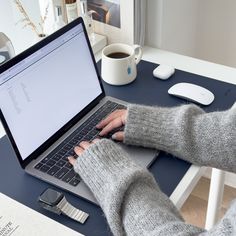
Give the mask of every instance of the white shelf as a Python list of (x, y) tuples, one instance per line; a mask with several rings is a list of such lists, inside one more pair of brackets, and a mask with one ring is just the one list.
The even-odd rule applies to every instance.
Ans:
[(95, 37), (94, 37), (95, 39), (92, 43), (91, 41), (92, 50), (93, 48), (93, 53), (95, 54), (100, 51), (106, 46), (107, 42), (107, 37), (102, 35), (96, 34), (95, 32)]

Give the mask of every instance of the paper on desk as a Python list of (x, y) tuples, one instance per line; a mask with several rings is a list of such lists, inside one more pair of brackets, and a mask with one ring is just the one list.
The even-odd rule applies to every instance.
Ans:
[(82, 236), (82, 234), (78, 233), (51, 219), (31, 209), (12, 199), (1, 193), (0, 194), (0, 236), (32, 236), (30, 235), (37, 236), (49, 236), (53, 235), (62, 236)]

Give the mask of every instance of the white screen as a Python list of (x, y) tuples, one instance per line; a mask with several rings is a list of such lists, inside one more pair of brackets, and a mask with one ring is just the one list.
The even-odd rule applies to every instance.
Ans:
[(23, 160), (27, 157), (92, 101), (102, 92), (92, 59), (89, 50), (81, 24), (77, 26), (28, 57), (0, 75), (0, 99), (1, 109), (12, 134)]

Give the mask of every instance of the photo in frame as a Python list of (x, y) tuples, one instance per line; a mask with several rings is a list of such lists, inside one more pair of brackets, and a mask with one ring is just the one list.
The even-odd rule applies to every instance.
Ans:
[(135, 0), (128, 0), (130, 1), (124, 0), (87, 0), (88, 6), (88, 11), (92, 11), (93, 13), (94, 24), (95, 32), (99, 34), (106, 35), (108, 39), (108, 44), (117, 42), (132, 44), (134, 43), (134, 5)]
[(120, 12), (120, 0), (87, 0), (87, 5), (88, 11), (92, 13), (93, 17), (93, 19), (102, 23), (106, 24), (119, 28), (121, 27)]

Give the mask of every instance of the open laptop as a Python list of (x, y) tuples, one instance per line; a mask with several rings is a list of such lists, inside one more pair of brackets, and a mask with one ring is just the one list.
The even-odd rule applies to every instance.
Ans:
[[(126, 103), (111, 97), (106, 97), (97, 69), (96, 64), (84, 25), (83, 20), (79, 18), (4, 64), (0, 68), (0, 117), (7, 134), (22, 168), (29, 174), (69, 191), (90, 201), (97, 203), (94, 197), (67, 160), (68, 155), (74, 155), (73, 147), (83, 140), (92, 140), (97, 137), (99, 132), (95, 127), (98, 122), (115, 109), (124, 108)], [(153, 150), (119, 144), (125, 149), (136, 162), (145, 167), (151, 163), (157, 155), (157, 151)]]

